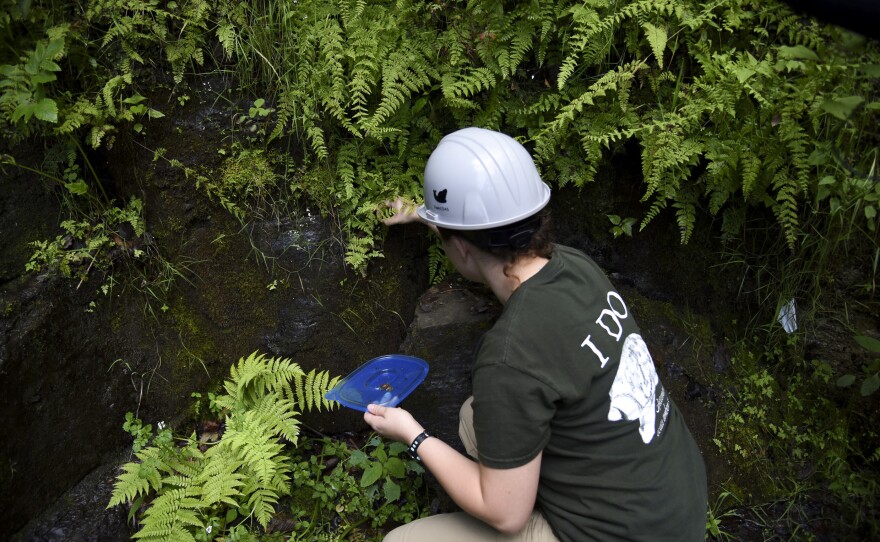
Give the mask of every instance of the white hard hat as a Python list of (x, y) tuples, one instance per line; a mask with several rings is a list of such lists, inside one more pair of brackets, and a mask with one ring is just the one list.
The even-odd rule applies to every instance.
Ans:
[(546, 206), (550, 198), (550, 188), (541, 179), (530, 155), (522, 145), (510, 136), (482, 128), (468, 127), (449, 134), (442, 139), (429, 157), (424, 174), (424, 203), (416, 211), (423, 221), (437, 226), (455, 230), (483, 230), (511, 224), (533, 215)]

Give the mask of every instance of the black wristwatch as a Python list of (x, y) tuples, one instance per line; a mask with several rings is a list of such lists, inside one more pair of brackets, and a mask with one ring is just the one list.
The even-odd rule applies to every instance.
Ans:
[(422, 462), (417, 452), (418, 447), (420, 446), (422, 442), (431, 436), (427, 431), (423, 431), (423, 432), (416, 436), (415, 438), (408, 448), (408, 452), (411, 457), (417, 461)]

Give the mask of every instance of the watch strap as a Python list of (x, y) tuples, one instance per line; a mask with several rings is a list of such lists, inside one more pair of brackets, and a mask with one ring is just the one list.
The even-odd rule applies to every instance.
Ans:
[(408, 448), (408, 452), (411, 457), (417, 461), (421, 463), (421, 459), (418, 454), (417, 451), (422, 442), (431, 436), (426, 430), (417, 435)]

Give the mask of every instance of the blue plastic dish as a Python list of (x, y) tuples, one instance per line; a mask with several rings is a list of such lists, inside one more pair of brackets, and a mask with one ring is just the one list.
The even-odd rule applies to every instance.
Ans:
[(364, 412), (369, 404), (375, 404), (392, 407), (396, 406), (412, 392), (424, 379), (428, 373), (428, 364), (422, 359), (410, 356), (394, 354), (377, 357), (367, 362), (340, 381), (335, 387), (325, 394), (326, 399), (338, 402), (347, 407)]

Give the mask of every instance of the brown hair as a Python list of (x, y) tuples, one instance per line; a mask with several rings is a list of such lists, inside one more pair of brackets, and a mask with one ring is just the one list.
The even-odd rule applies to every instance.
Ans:
[(553, 250), (552, 227), (549, 211), (541, 212), (509, 225), (485, 230), (454, 230), (446, 228), (438, 227), (438, 232), (443, 240), (447, 240), (453, 236), (461, 237), (475, 246), (497, 257), (505, 262), (504, 272), (506, 276), (509, 268), (521, 257), (540, 257), (550, 259)]

